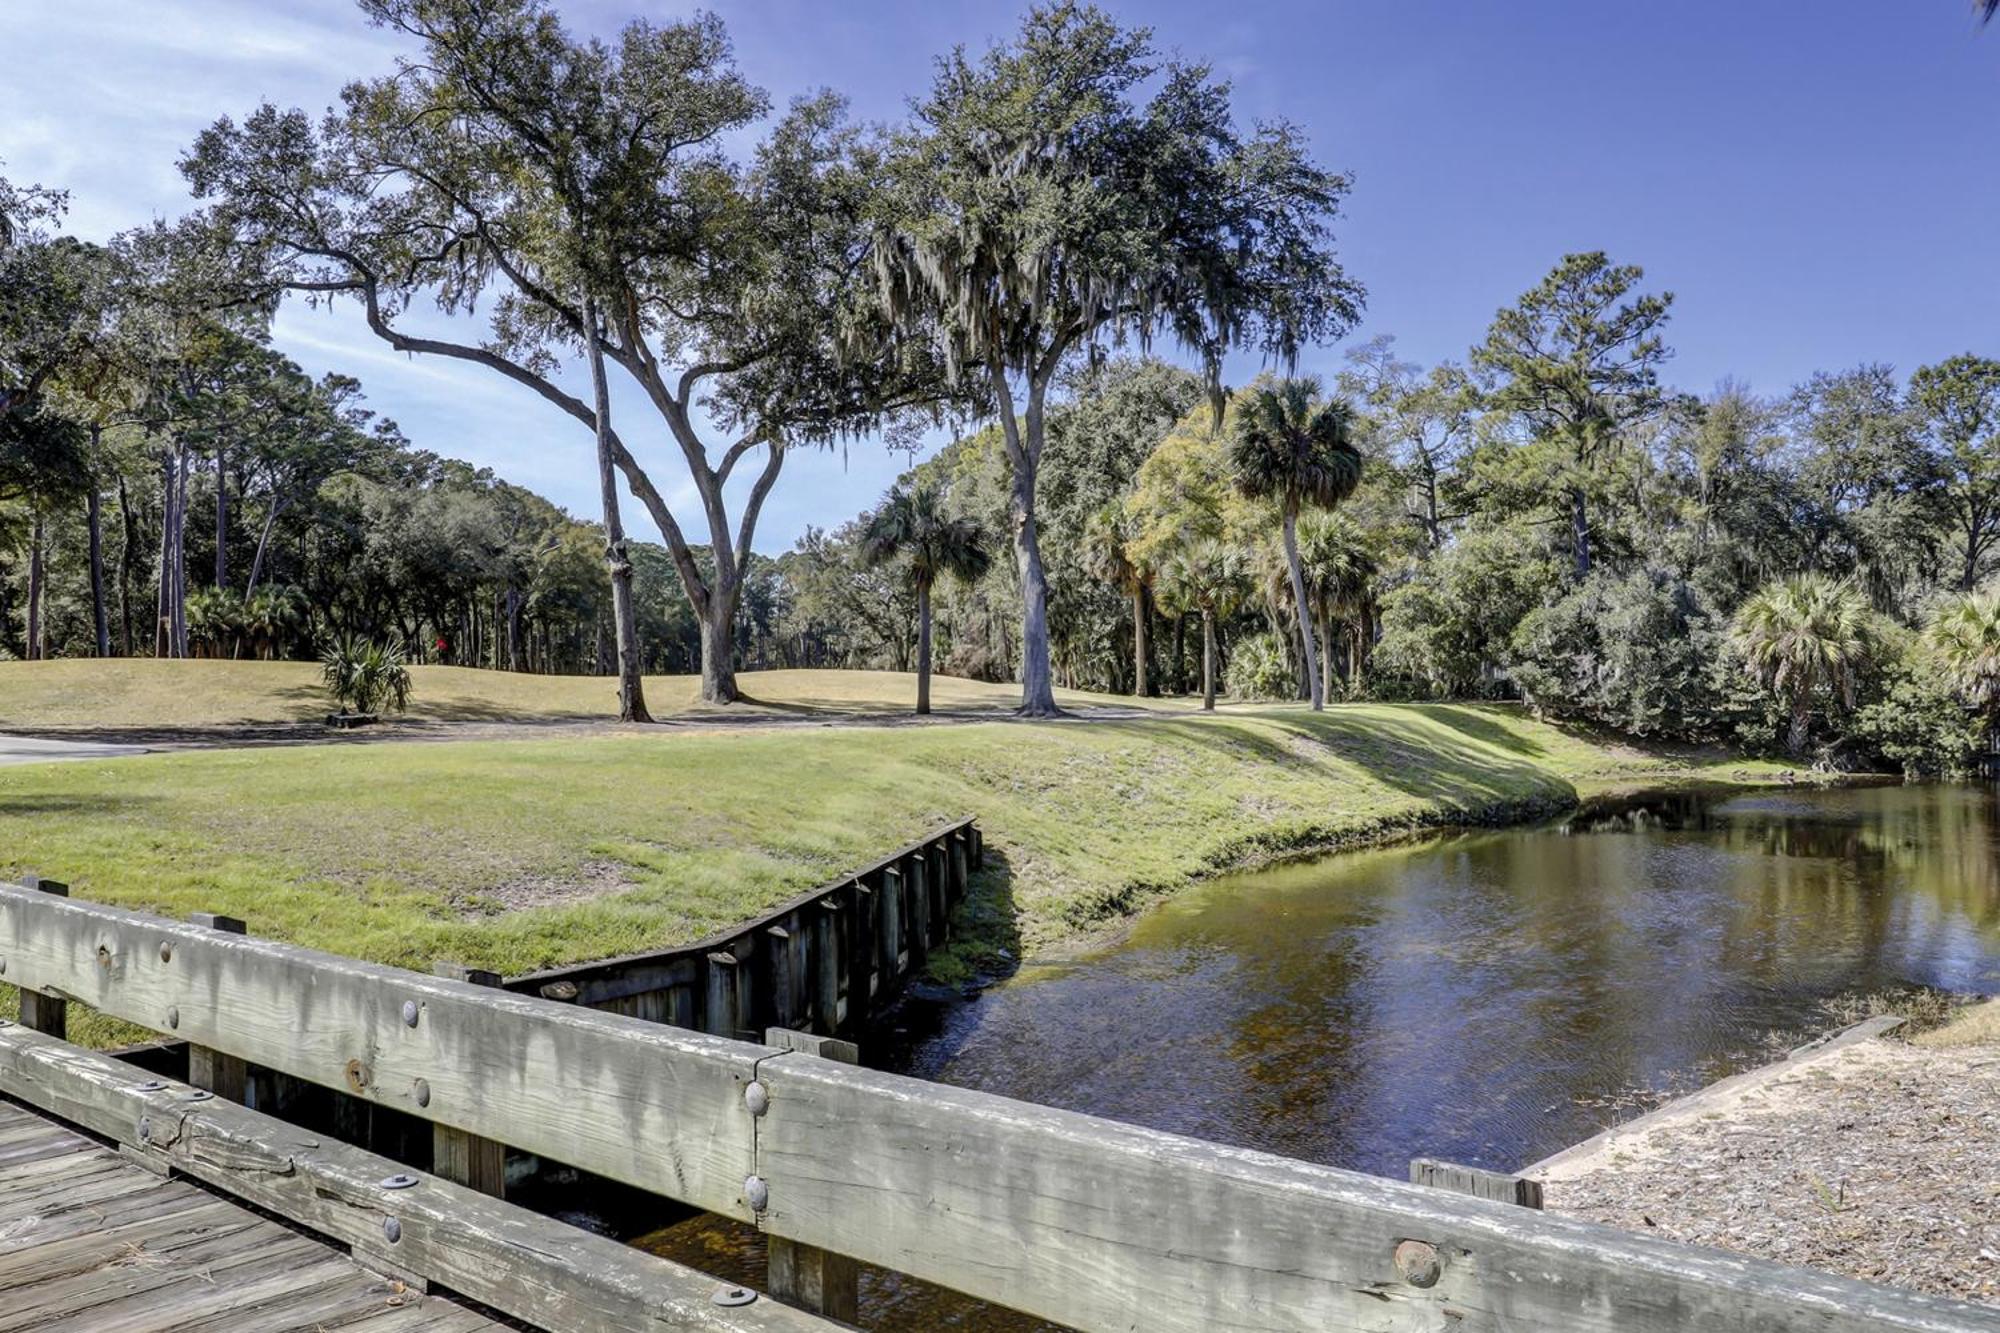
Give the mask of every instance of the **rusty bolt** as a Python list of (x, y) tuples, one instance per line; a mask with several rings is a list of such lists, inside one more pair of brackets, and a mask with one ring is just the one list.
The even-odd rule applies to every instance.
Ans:
[(1435, 1247), (1423, 1241), (1406, 1239), (1396, 1245), (1393, 1256), (1398, 1273), (1410, 1285), (1421, 1288), (1434, 1286), (1441, 1275), (1442, 1263)]
[(371, 1074), (368, 1066), (358, 1058), (349, 1059), (345, 1067), (346, 1081), (351, 1091), (356, 1094), (364, 1093), (371, 1081)]

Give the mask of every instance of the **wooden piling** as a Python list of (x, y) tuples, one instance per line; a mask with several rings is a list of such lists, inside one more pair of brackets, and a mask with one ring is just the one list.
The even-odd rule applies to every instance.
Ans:
[(846, 1001), (848, 1028), (857, 1032), (866, 1026), (871, 1013), (878, 955), (878, 928), (876, 917), (880, 895), (866, 881), (856, 881), (850, 889), (852, 908), (845, 920)]
[[(505, 1198), (506, 1149), (503, 1143), (440, 1123), (432, 1122), (432, 1157), (434, 1174), (496, 1198)], [(480, 986), (499, 987), (503, 978), (496, 972), (447, 961), (437, 961), (431, 969), (435, 975)], [(429, 1084), (424, 1084), (417, 1098), (420, 1110), (431, 1111)]]
[(735, 956), (728, 952), (713, 952), (705, 956), (706, 978), (703, 1029), (712, 1034), (738, 1040), (743, 1035), (738, 998), (741, 988), (741, 968)]
[(911, 861), (912, 874), (906, 880), (906, 902), (908, 926), (906, 971), (914, 972), (927, 957), (932, 939), (931, 884), (933, 877), (933, 858), (919, 852)]
[[(819, 1247), (768, 1235), (767, 1290), (774, 1299), (806, 1311), (853, 1324), (858, 1318), (858, 1262), (850, 1257)], [(850, 1041), (774, 1027), (765, 1033), (765, 1044), (786, 1051), (852, 1065), (858, 1063), (858, 1048)]]
[(893, 981), (901, 975), (903, 954), (902, 931), (905, 873), (899, 866), (888, 866), (881, 871), (877, 907), (877, 949), (876, 992), (878, 996), (886, 996)]
[(797, 1025), (803, 1013), (802, 972), (800, 953), (801, 938), (786, 926), (774, 925), (765, 930), (765, 963), (768, 974), (767, 989), (772, 1025), (790, 1027)]
[[(26, 1027), (59, 1038), (66, 1038), (67, 1018), (67, 1000), (58, 996), (42, 993), (22, 984), (19, 988), (19, 1021)], [(22, 886), (57, 897), (68, 897), (67, 883), (28, 874), (21, 879)]]
[(812, 915), (811, 986), (815, 1020), (819, 1031), (832, 1034), (842, 1030), (841, 994), (842, 986), (842, 947), (847, 911), (837, 899), (829, 897), (819, 901), (817, 912)]
[[(248, 1093), (248, 1068), (243, 1060), (199, 1043), (190, 1043), (188, 1047), (188, 1081), (194, 1086), (208, 1090), (220, 1098), (237, 1103), (245, 1103)], [(247, 933), (246, 921), (217, 913), (197, 912), (190, 915), (191, 924), (229, 934), (242, 935)]]
[(969, 887), (970, 845), (971, 840), (969, 832), (961, 830), (949, 840), (949, 854), (951, 861), (950, 897), (945, 905), (947, 919), (951, 908), (964, 901)]

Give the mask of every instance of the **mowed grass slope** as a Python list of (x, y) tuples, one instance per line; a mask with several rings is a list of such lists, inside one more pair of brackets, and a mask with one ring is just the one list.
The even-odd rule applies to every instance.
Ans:
[(1075, 937), (1189, 878), (1279, 850), (1336, 844), (1385, 830), (1569, 800), (1580, 790), (1685, 773), (1680, 760), (1601, 746), (1497, 707), (1342, 705), (1318, 715), (1290, 706), (1227, 714), (1039, 724), (983, 722), (927, 727), (797, 727), (578, 736), (559, 740), (438, 742), (198, 751), (0, 768), (0, 872), (34, 871), (72, 883), (74, 895), (180, 916), (201, 909), (245, 917), (254, 932), (368, 958), (419, 966), (444, 957), (508, 972), (691, 940), (741, 920), (962, 813), (979, 815), (994, 855), (980, 895), (981, 939), (1038, 949)]
[[(219, 729), (317, 722), (332, 710), (314, 663), (138, 659), (82, 660), (0, 663), (0, 729), (47, 733), (133, 729)], [(414, 666), (410, 721), (420, 723), (616, 719), (616, 681), (594, 676), (548, 676), (443, 666)], [(786, 670), (742, 673), (738, 680), (748, 702), (734, 706), (734, 713), (815, 714), (886, 714), (911, 710), (915, 700), (915, 676), (909, 673)], [(941, 711), (1006, 711), (1019, 703), (1019, 687), (938, 675), (933, 682), (934, 706)], [(657, 717), (712, 712), (700, 702), (698, 676), (652, 676), (643, 682), (649, 707)], [(1065, 705), (1114, 704), (1136, 706), (1136, 699), (1064, 693)], [(1182, 709), (1185, 704), (1150, 700), (1153, 708)]]

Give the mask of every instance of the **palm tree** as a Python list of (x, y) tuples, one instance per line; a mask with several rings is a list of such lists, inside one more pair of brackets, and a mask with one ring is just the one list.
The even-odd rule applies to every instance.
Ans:
[(1990, 748), (1996, 727), (2000, 727), (2000, 585), (1992, 585), (1981, 591), (1953, 596), (1938, 608), (1926, 629), (1926, 641), (1938, 663), (1964, 702), (1980, 712), (1986, 722), (1986, 742)]
[(1122, 504), (1113, 500), (1091, 515), (1083, 529), (1081, 554), (1086, 573), (1118, 589), (1130, 599), (1134, 626), (1134, 693), (1141, 698), (1147, 695), (1147, 610), (1148, 573), (1130, 557), (1128, 524)]
[(1323, 691), (1331, 697), (1335, 626), (1343, 627), (1348, 641), (1347, 679), (1351, 690), (1359, 683), (1366, 650), (1372, 641), (1375, 610), (1374, 580), (1378, 571), (1376, 562), (1352, 524), (1339, 515), (1313, 515), (1299, 525), (1299, 547), (1309, 595), (1321, 633), (1323, 653), (1321, 676)]
[(933, 483), (920, 483), (910, 489), (898, 483), (870, 519), (864, 537), (866, 559), (877, 565), (901, 558), (909, 582), (918, 598), (917, 694), (916, 713), (930, 713), (931, 636), (931, 590), (939, 576), (950, 575), (969, 582), (985, 574), (992, 561), (986, 532), (976, 520), (946, 514), (943, 488)]
[(1861, 671), (1873, 652), (1875, 639), (1868, 602), (1850, 581), (1836, 581), (1821, 574), (1807, 574), (1773, 581), (1751, 596), (1736, 612), (1731, 637), (1753, 675), (1785, 704), (1790, 716), (1786, 747), (1794, 756), (1803, 752), (1808, 738), (1814, 700), (1823, 688), (1852, 708)]
[(1241, 601), (1246, 589), (1241, 554), (1235, 547), (1212, 538), (1179, 548), (1169, 559), (1162, 574), (1168, 596), (1182, 609), (1200, 611), (1203, 630), (1203, 709), (1213, 711), (1215, 704), (1216, 650), (1215, 620), (1218, 615), (1231, 613)]
[(1256, 386), (1248, 391), (1237, 418), (1231, 453), (1239, 490), (1251, 499), (1275, 498), (1281, 507), (1283, 540), (1314, 710), (1323, 709), (1324, 695), (1296, 535), (1298, 515), (1306, 506), (1331, 509), (1353, 493), (1362, 475), (1363, 459), (1353, 440), (1354, 410), (1344, 399), (1321, 400), (1321, 382), (1310, 376)]

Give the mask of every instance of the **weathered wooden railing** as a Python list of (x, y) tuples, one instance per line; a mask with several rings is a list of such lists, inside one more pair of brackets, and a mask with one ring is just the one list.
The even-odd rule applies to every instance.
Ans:
[[(792, 1265), (834, 1255), (877, 1264), (1084, 1330), (1534, 1330), (1738, 1333), (2000, 1333), (2000, 1312), (1540, 1214), (1532, 1210), (1204, 1142), (847, 1065), (803, 1051), (743, 1042), (0, 885), (0, 981), (107, 1012), (250, 1062), (745, 1221), (783, 1241)], [(29, 1038), (7, 1043), (0, 1091), (11, 1094), (84, 1056)], [(103, 1121), (146, 1142), (152, 1093), (119, 1092), (121, 1110)], [(631, 1327), (574, 1302), (557, 1327)], [(467, 1270), (529, 1261), (518, 1247), (464, 1260)], [(184, 1155), (200, 1160), (198, 1133)]]
[(973, 818), (954, 821), (852, 873), (805, 893), (752, 921), (687, 946), (538, 971), (504, 980), (505, 989), (725, 1036), (749, 1039), (773, 1026), (832, 1035), (857, 1032), (948, 936), (951, 913), (965, 897), (970, 874), (983, 860), (983, 838)]

